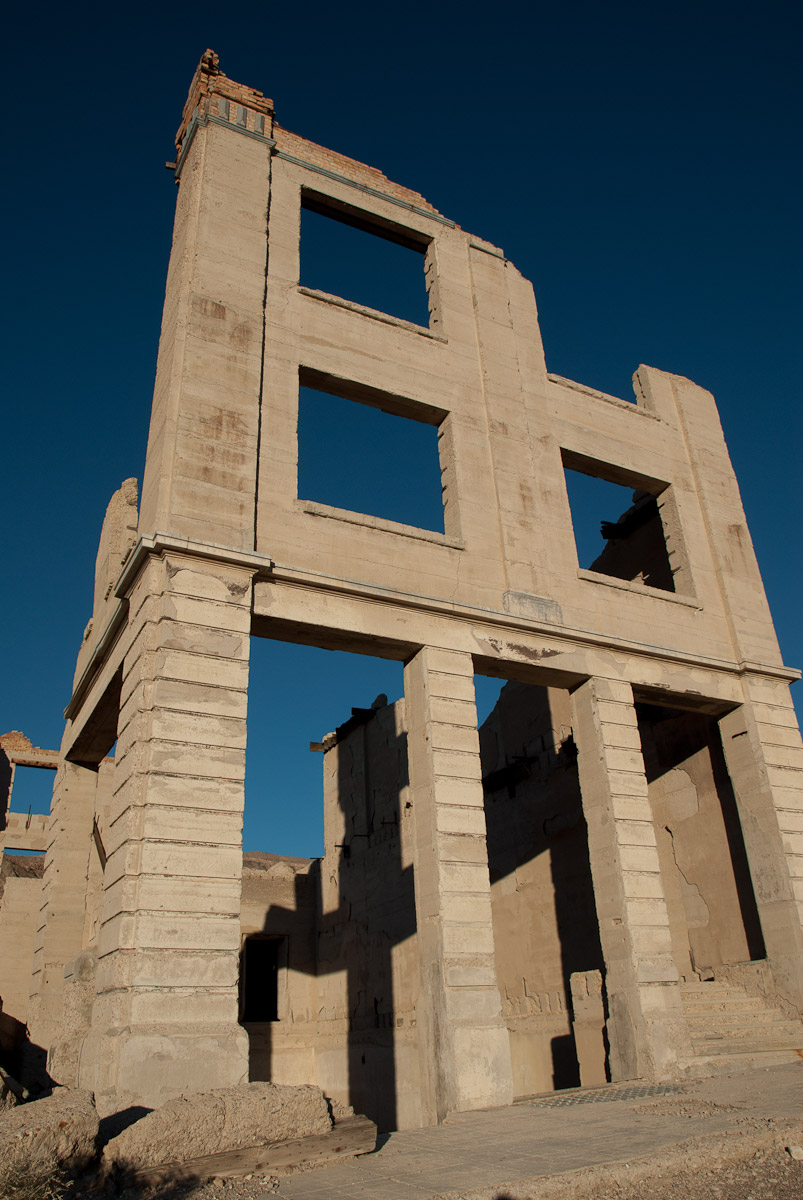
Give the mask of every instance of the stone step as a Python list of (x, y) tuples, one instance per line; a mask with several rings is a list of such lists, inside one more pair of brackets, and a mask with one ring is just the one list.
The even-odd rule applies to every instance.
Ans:
[(722, 1075), (740, 1073), (751, 1070), (802, 1062), (803, 1052), (786, 1049), (763, 1051), (758, 1052), (748, 1051), (740, 1053), (701, 1054), (689, 1059), (678, 1060), (679, 1069), (687, 1078), (703, 1078), (715, 1075)]
[(758, 1067), (778, 1065), (803, 1060), (803, 1023), (791, 1019), (761, 996), (753, 996), (737, 985), (708, 981), (681, 984), (682, 1004), (688, 1023), (694, 1057), (681, 1063), (682, 1072), (693, 1077), (744, 1071)]
[(681, 992), (684, 1002), (697, 1003), (709, 1001), (721, 1003), (726, 1002), (753, 1001), (757, 999), (760, 1003), (763, 998), (748, 994), (744, 991), (731, 988), (702, 988), (689, 991), (682, 984)]
[(780, 1023), (795, 1027), (799, 1024), (775, 1010), (765, 1008), (748, 1013), (727, 1011), (717, 1014), (686, 1012), (686, 1017), (690, 1028), (707, 1028), (729, 1030), (742, 1027), (752, 1029), (763, 1028)]
[(718, 1003), (764, 1003), (761, 997), (752, 996), (741, 989), (716, 985), (681, 985), (681, 993), (684, 1003), (698, 1004), (707, 1002)]
[(742, 1029), (723, 1032), (714, 1030), (690, 1030), (690, 1038), (694, 1046), (698, 1048), (703, 1045), (730, 1045), (737, 1049), (747, 1044), (765, 1045), (781, 1043), (785, 1045), (803, 1046), (803, 1031), (799, 1027), (778, 1025), (759, 1030)]
[(778, 1011), (767, 1006), (763, 1006), (752, 1009), (738, 1008), (727, 1006), (722, 1011), (714, 1012), (693, 1007), (685, 1007), (684, 1010), (689, 1021), (717, 1025), (722, 1023), (727, 1024), (732, 1022), (743, 1023), (770, 1021), (779, 1015)]
[(755, 1038), (692, 1038), (692, 1044), (698, 1055), (766, 1053), (777, 1051), (799, 1051), (803, 1056), (803, 1033), (786, 1035), (770, 1036)]

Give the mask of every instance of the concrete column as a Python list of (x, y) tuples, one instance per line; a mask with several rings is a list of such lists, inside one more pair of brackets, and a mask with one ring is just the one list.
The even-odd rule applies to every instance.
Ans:
[(673, 1076), (677, 1059), (691, 1055), (687, 1024), (682, 1011), (678, 972), (672, 958), (669, 923), (632, 692), (629, 683), (592, 677), (573, 693), (574, 728), (584, 812), (588, 827), (589, 854), (606, 974), (611, 1074), (613, 1081), (632, 1078), (663, 1079)]
[(803, 1011), (803, 747), (787, 685), (771, 679), (747, 678), (745, 690), (749, 702), (720, 719), (719, 725), (725, 759), (735, 794), (767, 956), (779, 994)]
[(32, 1041), (43, 1048), (49, 1048), (59, 1028), (63, 1009), (64, 966), (82, 950), (90, 854), (95, 853), (92, 836), (98, 774), (97, 769), (62, 760), (57, 771), (51, 808), (42, 890), (42, 901), (35, 943), (28, 1022)]
[(505, 1105), (512, 1101), (512, 1077), (508, 1034), (502, 1020), (500, 1000), (496, 982), (484, 811), (471, 655), (425, 647), (405, 667), (405, 691), (411, 794), (415, 828), (414, 874), (421, 995), (417, 1009), (424, 1123), (436, 1123), (450, 1112)]
[(80, 1084), (93, 1090), (102, 1114), (134, 1103), (153, 1107), (178, 1094), (237, 1084), (248, 1079), (248, 1038), (237, 1022), (238, 966), (251, 571), (169, 553), (151, 558), (133, 586), (130, 598), (129, 649), (125, 659), (98, 954), (97, 992), (91, 1030), (82, 1050)]

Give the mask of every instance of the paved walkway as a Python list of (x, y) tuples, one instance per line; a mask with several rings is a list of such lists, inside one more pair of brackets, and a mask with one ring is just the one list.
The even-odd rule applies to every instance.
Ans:
[(522, 1102), (509, 1108), (455, 1115), (439, 1127), (393, 1133), (379, 1151), (349, 1162), (285, 1178), (279, 1185), (281, 1200), (424, 1200), (446, 1191), (492, 1187), (511, 1180), (549, 1175), (604, 1163), (626, 1161), (696, 1136), (736, 1129), (761, 1118), (803, 1118), (803, 1063), (663, 1088), (640, 1085), (616, 1085), (590, 1092), (562, 1092)]

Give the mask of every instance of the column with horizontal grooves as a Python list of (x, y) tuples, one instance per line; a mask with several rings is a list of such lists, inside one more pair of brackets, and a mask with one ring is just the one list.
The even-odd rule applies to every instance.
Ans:
[(632, 691), (628, 682), (592, 677), (573, 692), (574, 730), (584, 813), (587, 821), (589, 856), (605, 966), (611, 1075), (614, 1080), (637, 1078), (667, 1079), (676, 1072), (678, 1060), (691, 1055), (688, 1028), (682, 1010), (678, 972), (671, 953), (670, 929)]
[(425, 647), (405, 667), (405, 690), (411, 793), (415, 826), (414, 873), (420, 977), (420, 998), (417, 1012), (424, 1120), (430, 1124), (441, 1120), (450, 1112), (509, 1104), (513, 1095), (508, 1033), (502, 1021), (500, 999), (496, 983), (483, 798), (471, 655)]
[(81, 1057), (81, 1085), (92, 1089), (102, 1113), (133, 1104), (155, 1107), (173, 1096), (237, 1084), (247, 1079), (248, 1037), (237, 1021), (237, 1002), (247, 693), (252, 571), (170, 552), (150, 558), (130, 591), (129, 648), (124, 665), (113, 796), (109, 826), (96, 998), (92, 1026)]

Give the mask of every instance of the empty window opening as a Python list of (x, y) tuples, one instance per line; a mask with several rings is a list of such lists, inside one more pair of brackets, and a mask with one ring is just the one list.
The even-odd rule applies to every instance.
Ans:
[(298, 448), (298, 497), (436, 532), (444, 532), (444, 505), (439, 446), (439, 431), (427, 412), (423, 420), (401, 415), (365, 403), (301, 385), (299, 395)]
[(274, 855), (320, 857), (324, 850), (322, 756), (310, 751), (310, 742), (318, 742), (350, 717), (353, 705), (368, 705), (382, 692), (392, 701), (403, 694), (403, 664), (363, 655), (253, 637), (251, 641), (243, 845), (245, 851), (265, 851)]
[[(564, 466), (579, 566), (608, 576), (671, 592), (676, 591), (673, 567), (668, 550), (662, 518), (666, 485), (655, 482), (654, 489), (644, 487), (643, 483), (614, 482), (603, 474), (595, 474), (569, 465), (564, 451)], [(599, 464), (600, 472), (604, 472), (604, 464)]]
[(17, 813), (29, 813), (39, 815), (49, 815), (56, 771), (48, 768), (31, 767), (15, 764), (9, 809)]
[[(571, 700), (568, 691), (513, 681), (504, 684), (490, 713), (480, 723), (479, 734), (497, 977), (504, 1020), (509, 1027), (515, 1095), (523, 1095), (577, 1086), (595, 1068), (603, 1072), (606, 1053), (604, 1038), (604, 997), (599, 994), (597, 1043), (575, 1040), (574, 985), (589, 982), (604, 970), (573, 732)], [(484, 708), (500, 681), (475, 678), (478, 710)]]
[(245, 1023), (269, 1022), (279, 1020), (278, 992), (279, 962), (283, 939), (249, 935), (244, 941), (241, 954), (240, 983), (241, 1011), (241, 1021)]
[(371, 221), (354, 210), (305, 192), (302, 197), (300, 257), (300, 284), (337, 296), (425, 327), (430, 325), (429, 301), (425, 268), (428, 243), (399, 226)]

